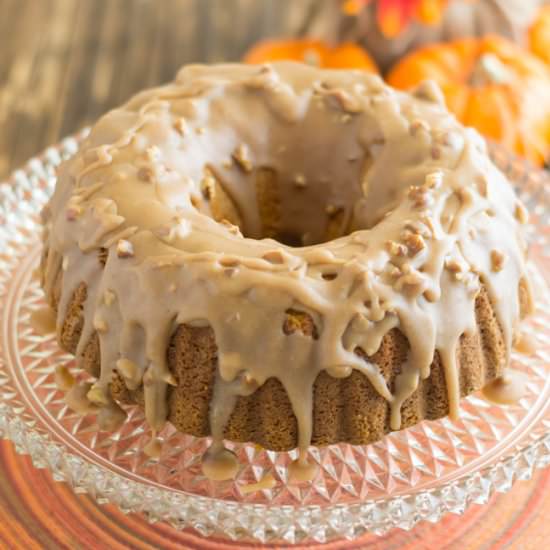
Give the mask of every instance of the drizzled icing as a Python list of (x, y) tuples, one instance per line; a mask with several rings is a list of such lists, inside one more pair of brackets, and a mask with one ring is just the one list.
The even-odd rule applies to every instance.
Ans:
[(275, 478), (271, 473), (267, 473), (257, 482), (241, 486), (239, 489), (242, 494), (248, 494), (259, 491), (264, 490), (272, 489), (276, 486), (277, 482)]
[(40, 335), (46, 335), (55, 332), (56, 326), (56, 316), (54, 311), (48, 307), (43, 307), (32, 312), (29, 321), (33, 329)]
[[(63, 273), (56, 328), (60, 332), (71, 299), (80, 282), (87, 285), (83, 327), (76, 355), (80, 359), (94, 331), (100, 336), (101, 374), (88, 395), (98, 407), (115, 407), (108, 388), (115, 368), (131, 390), (143, 384), (146, 419), (154, 433), (162, 429), (167, 417), (167, 386), (177, 384), (167, 365), (167, 346), (178, 325), (212, 326), (218, 349), (218, 366), (209, 418), (214, 450), (222, 453), (224, 430), (238, 396), (251, 394), (270, 377), (278, 378), (289, 396), (298, 425), (298, 446), (303, 453), (312, 438), (312, 386), (322, 369), (337, 377), (349, 376), (353, 369), (360, 370), (391, 406), (391, 429), (401, 428), (400, 407), (428, 374), (437, 350), (444, 369), (451, 414), (457, 415), (459, 388), (456, 353), (461, 335), (476, 330), (474, 303), (481, 284), (487, 287), (508, 352), (521, 314), (517, 287), (526, 276), (521, 231), (525, 213), (505, 178), (489, 160), (484, 142), (475, 131), (460, 126), (441, 104), (441, 95), (433, 85), (423, 85), (415, 97), (389, 89), (378, 77), (355, 71), (323, 71), (287, 62), (259, 68), (239, 65), (189, 66), (180, 71), (174, 83), (142, 93), (99, 120), (75, 157), (61, 166), (55, 193), (45, 213), (47, 254), (44, 289), (51, 298), (59, 272)], [(396, 327), (407, 337), (411, 350), (391, 392), (378, 366), (364, 358), (376, 352), (385, 334)], [(315, 338), (282, 330), (289, 309), (309, 314), (315, 326)], [(210, 194), (217, 183), (229, 198), (223, 221), (217, 220)], [(104, 267), (97, 258), (100, 249), (108, 249)], [(257, 184), (261, 178), (268, 182), (267, 190)]]
[(527, 376), (521, 372), (512, 370), (508, 370), (505, 375), (492, 380), (489, 384), (485, 385), (482, 390), (482, 395), (490, 402), (501, 405), (513, 404), (520, 400), (526, 394), (527, 384)]

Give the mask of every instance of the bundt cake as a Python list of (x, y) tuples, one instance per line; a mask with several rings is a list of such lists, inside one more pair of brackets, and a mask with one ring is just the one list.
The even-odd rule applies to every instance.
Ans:
[(254, 442), (268, 449), (281, 450), (342, 442), (366, 444), (422, 420), (457, 414), (459, 399), (503, 374), (520, 320), (531, 308), (522, 226), (528, 216), (505, 177), (489, 160), (485, 143), (474, 130), (462, 127), (445, 108), (439, 89), (426, 81), (411, 95), (392, 90), (379, 77), (357, 71), (328, 71), (291, 63), (261, 66), (228, 65), (184, 67), (172, 84), (143, 92), (99, 120), (75, 156), (61, 165), (55, 192), (43, 215), (45, 227), (42, 282), (49, 304), (56, 310), (58, 340), (97, 381), (77, 390), (99, 411), (101, 427), (114, 430), (125, 418), (120, 404), (137, 402), (154, 434), (168, 421), (187, 434), (213, 437), (213, 449), (223, 449), (223, 439)]

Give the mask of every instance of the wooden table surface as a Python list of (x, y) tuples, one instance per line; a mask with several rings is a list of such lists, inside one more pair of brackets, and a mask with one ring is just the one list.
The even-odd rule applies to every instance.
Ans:
[[(235, 60), (259, 37), (301, 33), (322, 0), (0, 0), (0, 181), (29, 158), (51, 144), (89, 124), (104, 112), (129, 98), (136, 91), (171, 79), (180, 66), (188, 62)], [(49, 472), (35, 470), (28, 459), (15, 455), (11, 443), (0, 442), (0, 549), (117, 548), (223, 548), (191, 534), (180, 534), (164, 525), (149, 527), (140, 516), (125, 517), (112, 506), (98, 506), (90, 497), (74, 495), (68, 487), (53, 481)], [(454, 549), (483, 548), (494, 550), (498, 548), (541, 549), (548, 546), (550, 523), (545, 519), (550, 507), (550, 472), (537, 474), (531, 482), (518, 482), (510, 494), (493, 497), (488, 505), (471, 509), (464, 517), (448, 516), (436, 525), (423, 523), (409, 533), (395, 531), (383, 539), (367, 536), (360, 547), (375, 549), (398, 548)], [(346, 543), (330, 546), (346, 549)]]

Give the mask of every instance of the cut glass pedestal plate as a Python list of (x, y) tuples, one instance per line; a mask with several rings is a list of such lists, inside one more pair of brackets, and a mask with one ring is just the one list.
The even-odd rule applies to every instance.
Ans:
[[(287, 466), (296, 453), (273, 453), (252, 445), (229, 445), (237, 454), (242, 465), (235, 481), (210, 482), (201, 474), (200, 459), (210, 441), (179, 434), (170, 425), (160, 434), (163, 442), (160, 460), (152, 460), (142, 451), (150, 437), (141, 412), (130, 406), (128, 422), (116, 433), (99, 432), (94, 415), (80, 416), (68, 409), (54, 381), (54, 367), (60, 364), (72, 365), (72, 358), (59, 350), (53, 336), (39, 336), (30, 324), (30, 314), (44, 303), (35, 273), (40, 253), (39, 213), (55, 185), (55, 165), (78, 149), (78, 138), (69, 138), (28, 163), (0, 187), (0, 435), (12, 441), (19, 452), (29, 454), (37, 467), (50, 469), (55, 479), (66, 482), (78, 492), (88, 493), (102, 503), (113, 502), (126, 512), (141, 512), (150, 522), (164, 521), (179, 529), (192, 528), (201, 533), (240, 542), (321, 542), (341, 538), (355, 539), (367, 531), (382, 534), (393, 528), (411, 529), (420, 520), (435, 522), (446, 512), (461, 514), (471, 503), (485, 503), (494, 491), (508, 491), (516, 479), (528, 479), (535, 469), (550, 464), (550, 382), (546, 376), (550, 357), (550, 295), (548, 289), (550, 270), (550, 180), (541, 172), (536, 172), (498, 150), (493, 151), (494, 160), (511, 178), (530, 211), (531, 271), (536, 292), (537, 311), (524, 328), (536, 340), (536, 353), (530, 357), (514, 355), (512, 366), (528, 375), (527, 393), (515, 406), (495, 406), (475, 395), (462, 400), (460, 421), (443, 420), (422, 423), (369, 446), (335, 445), (310, 451), (310, 460), (320, 464), (314, 481), (298, 485), (288, 484)], [(245, 488), (271, 473), (277, 482), (274, 487), (250, 492)]]

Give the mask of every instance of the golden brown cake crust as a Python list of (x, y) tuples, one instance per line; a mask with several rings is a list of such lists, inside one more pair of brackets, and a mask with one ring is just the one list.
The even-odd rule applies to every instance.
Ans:
[[(320, 446), (343, 442), (358, 444), (372, 443), (390, 432), (390, 407), (361, 372), (355, 371), (347, 378), (336, 379), (324, 372), (319, 374), (314, 386), (313, 427), (312, 445)], [(169, 366), (177, 381), (177, 386), (169, 390), (169, 420), (179, 431), (200, 437), (210, 436), (209, 411), (217, 365), (217, 351), (213, 331), (208, 327), (193, 327), (180, 325), (172, 337), (167, 353)], [(281, 383), (275, 379), (270, 379), (250, 396), (239, 398), (224, 434), (228, 440), (255, 443), (272, 450), (284, 451), (297, 446), (297, 425), (291, 404)], [(462, 336), (458, 352), (461, 397), (467, 396), (502, 374), (505, 362), (505, 348), (501, 332), (486, 291), (483, 286), (476, 300), (477, 334)], [(437, 352), (428, 378), (420, 381), (418, 388), (402, 407), (402, 429), (424, 420), (438, 419), (450, 413), (444, 372)], [(379, 365), (391, 390), (396, 376), (407, 357), (408, 342), (398, 329), (393, 329), (383, 339), (379, 350), (369, 360)], [(80, 335), (83, 306), (86, 296), (86, 285), (82, 282), (71, 301), (59, 339), (61, 347), (73, 354)], [(129, 390), (120, 376), (116, 373), (111, 386), (112, 396), (121, 403), (144, 405), (143, 389)], [(96, 375), (100, 366), (99, 340), (95, 332), (87, 345), (82, 364), (87, 371)], [(315, 329), (310, 317), (301, 313), (291, 312), (285, 329), (290, 333), (300, 330), (311, 337)], [(525, 304), (528, 296), (520, 284), (520, 303)], [(367, 357), (359, 348), (357, 354)]]

